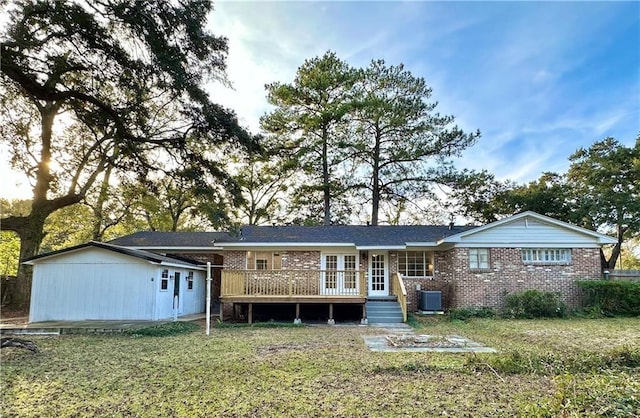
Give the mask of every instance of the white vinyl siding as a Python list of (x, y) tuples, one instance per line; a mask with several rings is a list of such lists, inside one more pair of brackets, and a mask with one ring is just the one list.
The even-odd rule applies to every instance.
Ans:
[(522, 261), (526, 264), (569, 264), (571, 261), (571, 250), (564, 248), (561, 249), (557, 248), (540, 248), (536, 249), (521, 249)]
[(551, 248), (582, 248), (591, 246), (598, 247), (597, 242), (590, 236), (570, 229), (529, 218), (517, 220), (464, 236), (459, 244), (468, 248), (499, 247), (539, 248), (540, 246)]
[[(165, 268), (141, 259), (102, 249), (91, 247), (34, 262), (34, 269), (30, 316), (30, 322), (65, 320), (153, 320), (169, 318), (173, 315), (173, 302), (174, 276), (178, 271), (183, 277), (189, 277), (187, 268)], [(193, 290), (181, 293), (182, 315), (205, 312), (205, 274), (201, 271), (193, 271)]]
[(489, 249), (483, 248), (473, 248), (469, 250), (469, 269), (489, 269)]

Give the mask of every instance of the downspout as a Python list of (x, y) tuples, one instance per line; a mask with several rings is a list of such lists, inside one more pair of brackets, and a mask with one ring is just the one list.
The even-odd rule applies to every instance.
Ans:
[(210, 313), (211, 307), (210, 308), (211, 300), (211, 262), (207, 262), (207, 267), (206, 290), (206, 335), (210, 335), (210, 317), (211, 311)]

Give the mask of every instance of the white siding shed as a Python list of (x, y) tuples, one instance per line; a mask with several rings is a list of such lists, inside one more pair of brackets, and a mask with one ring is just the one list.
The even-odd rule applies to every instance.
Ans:
[(197, 264), (152, 253), (103, 243), (91, 242), (71, 248), (33, 257), (24, 262), (33, 265), (33, 278), (29, 322), (55, 321), (102, 320), (156, 320), (170, 318), (174, 315), (174, 295), (178, 296), (178, 316), (205, 312), (205, 269)]

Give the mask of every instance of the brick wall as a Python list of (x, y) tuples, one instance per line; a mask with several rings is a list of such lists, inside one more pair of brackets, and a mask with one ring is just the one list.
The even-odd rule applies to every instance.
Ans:
[(450, 307), (478, 307), (485, 306), (497, 308), (502, 306), (505, 294), (531, 289), (560, 293), (564, 301), (571, 306), (577, 306), (580, 302), (582, 295), (575, 282), (580, 279), (600, 279), (600, 266), (599, 249), (591, 248), (572, 249), (572, 262), (567, 265), (526, 265), (522, 262), (520, 248), (490, 248), (490, 268), (485, 270), (471, 270), (468, 266), (468, 248), (456, 248), (443, 253), (436, 253), (434, 282), (442, 284), (450, 283), (453, 288), (453, 295)]
[(242, 270), (246, 269), (246, 251), (225, 251), (223, 254), (224, 259), (223, 263), (224, 265), (224, 269), (237, 270)]
[[(455, 302), (454, 286), (449, 280), (437, 277), (437, 272), (439, 265), (446, 269), (450, 268), (450, 252), (434, 252), (434, 277), (430, 278), (415, 278), (403, 276), (403, 279), (407, 293), (407, 297), (408, 311), (413, 312), (419, 310), (419, 305), (420, 291), (442, 291), (442, 297), (443, 309), (447, 309), (454, 306)], [(398, 261), (397, 252), (390, 252), (389, 271), (390, 276), (394, 273), (398, 271)]]
[(321, 262), (320, 251), (283, 251), (279, 253), (282, 255), (282, 269), (295, 270), (319, 270), (321, 266)]

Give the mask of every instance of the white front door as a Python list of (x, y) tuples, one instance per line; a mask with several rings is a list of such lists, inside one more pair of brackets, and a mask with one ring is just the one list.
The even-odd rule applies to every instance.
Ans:
[(388, 252), (370, 252), (368, 271), (368, 292), (369, 296), (389, 296), (388, 264), (387, 261), (388, 256)]
[(357, 266), (357, 254), (323, 254), (322, 261), (322, 286), (323, 294), (346, 295), (359, 293), (359, 288)]

